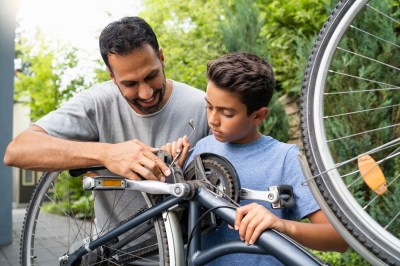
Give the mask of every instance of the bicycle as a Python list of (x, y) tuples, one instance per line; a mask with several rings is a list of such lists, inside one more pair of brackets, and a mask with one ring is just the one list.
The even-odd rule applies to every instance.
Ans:
[[(54, 264), (54, 258), (62, 265), (202, 265), (222, 255), (237, 252), (264, 254), (271, 254), (287, 265), (325, 265), (321, 261), (299, 245), (285, 236), (272, 230), (265, 231), (255, 245), (247, 246), (241, 240), (234, 241), (205, 250), (201, 250), (200, 241), (202, 234), (224, 221), (232, 225), (234, 221), (236, 204), (239, 198), (264, 200), (270, 202), (274, 208), (289, 207), (294, 204), (293, 192), (289, 186), (270, 187), (269, 191), (257, 191), (240, 188), (240, 182), (232, 165), (222, 157), (212, 154), (201, 154), (189, 165), (184, 174), (178, 166), (171, 168), (173, 170), (166, 183), (155, 181), (133, 181), (107, 175), (98, 176), (92, 173), (105, 167), (95, 167), (71, 170), (67, 173), (47, 173), (42, 177), (27, 209), (21, 242), (21, 265), (29, 265)], [(131, 190), (141, 191), (146, 200), (147, 206), (120, 224), (107, 223), (107, 227), (99, 227), (94, 218), (94, 206), (90, 199), (93, 191), (101, 191), (114, 194), (118, 197), (117, 192)], [(80, 218), (72, 206), (77, 200), (69, 189), (74, 179), (79, 181), (82, 176), (82, 187), (86, 189), (85, 211)], [(47, 218), (55, 215), (44, 211), (49, 202), (57, 208), (66, 216), (57, 216), (57, 224)], [(57, 234), (60, 223), (67, 227), (70, 234), (66, 236)], [(166, 163), (170, 163), (172, 159), (164, 154), (159, 155)], [(120, 213), (109, 214), (109, 219)], [(56, 231), (54, 235), (49, 235), (52, 229)], [(117, 197), (114, 204), (119, 204)], [(208, 219), (200, 219), (207, 215)], [(96, 194), (92, 200), (96, 200)]]
[[(314, 195), (331, 222), (354, 250), (374, 265), (400, 265), (400, 206), (396, 197), (400, 193), (398, 164), (399, 160), (399, 124), (400, 126), (398, 84), (399, 58), (399, 3), (395, 1), (385, 1), (350, 0), (339, 2), (333, 10), (319, 33), (309, 57), (303, 80), (301, 100), (301, 114), (302, 134), (305, 152), (312, 172), (306, 177)], [(358, 168), (363, 159), (367, 158), (371, 162), (370, 171), (376, 171), (383, 169), (384, 175), (380, 174), (375, 177), (380, 183), (374, 186)]]

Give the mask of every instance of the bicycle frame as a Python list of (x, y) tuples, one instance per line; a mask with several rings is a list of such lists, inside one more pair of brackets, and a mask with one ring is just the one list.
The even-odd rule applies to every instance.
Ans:
[[(199, 228), (194, 228), (200, 215), (200, 207), (205, 207), (206, 209), (217, 208), (212, 211), (226, 222), (233, 225), (235, 217), (235, 210), (225, 207), (234, 206), (220, 197), (216, 197), (204, 187), (196, 187), (194, 196), (189, 201), (189, 212), (188, 216), (189, 220), (189, 232), (194, 231), (194, 236), (189, 247), (188, 256), (187, 260), (189, 265), (202, 265), (207, 263), (218, 257), (233, 253), (239, 253), (268, 254), (273, 256), (286, 265), (325, 265), (294, 241), (273, 230), (266, 230), (259, 238), (254, 245), (247, 246), (242, 241), (234, 241), (215, 246), (206, 250), (201, 250), (201, 233)], [(84, 255), (140, 224), (167, 211), (174, 206), (188, 200), (183, 197), (168, 196), (156, 205), (136, 216), (102, 236), (91, 242), (88, 239), (85, 244), (77, 250), (68, 256), (60, 257), (60, 265), (73, 265), (78, 262)], [(169, 186), (172, 184), (166, 184), (160, 183), (161, 186)]]

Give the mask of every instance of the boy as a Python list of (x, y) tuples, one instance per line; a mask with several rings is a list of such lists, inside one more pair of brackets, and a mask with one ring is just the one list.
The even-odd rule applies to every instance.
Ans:
[[(198, 153), (210, 152), (221, 155), (230, 161), (237, 171), (242, 187), (259, 190), (266, 190), (271, 186), (285, 184), (292, 185), (296, 199), (296, 205), (290, 209), (284, 209), (272, 210), (269, 203), (252, 203), (248, 205), (249, 201), (241, 201), (241, 205), (245, 206), (238, 208), (235, 223), (235, 228), (239, 233), (240, 238), (247, 244), (253, 244), (263, 230), (272, 228), (287, 235), (306, 247), (323, 251), (337, 251), (344, 252), (347, 248), (347, 244), (335, 230), (317, 204), (308, 187), (301, 184), (305, 180), (297, 157), (300, 153), (297, 146), (279, 142), (271, 137), (263, 135), (258, 131), (258, 127), (268, 115), (268, 105), (273, 93), (275, 84), (273, 70), (267, 62), (253, 54), (241, 52), (228, 54), (207, 64), (207, 89), (206, 96), (208, 124), (214, 134), (204, 138), (197, 143), (187, 163), (191, 162)], [(247, 254), (231, 254), (213, 261), (211, 265), (240, 265), (245, 262), (249, 265), (281, 265), (279, 261), (270, 256)], [(202, 241), (205, 248), (237, 238), (237, 233), (224, 226), (205, 235)], [(297, 222), (306, 216), (311, 223)]]

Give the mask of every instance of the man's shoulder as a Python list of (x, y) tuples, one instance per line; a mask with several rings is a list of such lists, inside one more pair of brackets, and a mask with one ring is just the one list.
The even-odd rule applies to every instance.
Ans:
[(174, 81), (176, 80), (171, 80), (173, 83), (174, 89), (175, 89), (180, 92), (178, 93), (194, 94), (204, 95), (205, 93), (205, 92), (199, 89), (182, 82)]
[(95, 84), (90, 87), (90, 88), (86, 90), (87, 92), (97, 94), (101, 93), (108, 94), (113, 94), (116, 92), (118, 92), (118, 89), (115, 84), (112, 80), (111, 80)]
[(115, 85), (113, 81), (106, 81), (106, 82), (95, 84), (93, 85), (89, 88), (82, 91), (75, 95), (74, 100), (78, 100), (82, 99), (86, 101), (87, 100), (93, 101), (99, 103), (104, 102), (109, 103), (113, 101), (120, 96), (118, 89)]

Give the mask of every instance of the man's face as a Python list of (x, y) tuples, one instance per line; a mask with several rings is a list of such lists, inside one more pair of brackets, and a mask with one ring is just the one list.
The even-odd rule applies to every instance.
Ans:
[(150, 114), (158, 111), (164, 106), (165, 102), (163, 101), (166, 88), (166, 81), (164, 71), (162, 50), (159, 57), (149, 45), (145, 45), (143, 48), (137, 49), (126, 55), (121, 55), (109, 54), (109, 63), (111, 67), (110, 76), (118, 87), (125, 98), (136, 112), (140, 114)]

